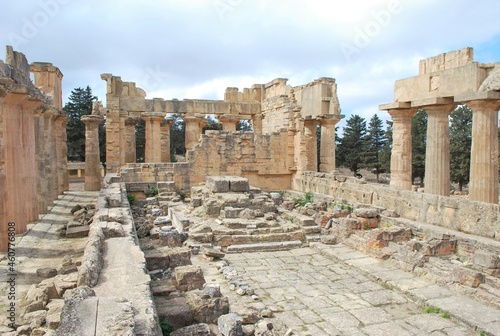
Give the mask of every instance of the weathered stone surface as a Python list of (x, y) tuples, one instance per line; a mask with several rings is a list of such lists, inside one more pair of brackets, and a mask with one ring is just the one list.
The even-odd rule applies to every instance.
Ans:
[(216, 193), (223, 192), (229, 192), (229, 181), (227, 178), (219, 176), (207, 176), (205, 182), (206, 180), (206, 185), (209, 190)]
[(170, 217), (166, 216), (159, 216), (161, 217), (157, 217), (154, 221), (154, 225), (162, 226), (165, 225), (171, 225), (172, 221)]
[(61, 322), (61, 314), (64, 304), (64, 300), (60, 299), (61, 300), (51, 300), (46, 306), (48, 309), (46, 317), (46, 323), (49, 328), (53, 329), (57, 329), (59, 326)]
[(202, 250), (203, 254), (208, 257), (217, 258), (224, 258), (225, 254), (225, 253), (220, 250), (213, 248), (204, 247)]
[(242, 322), (241, 317), (233, 313), (229, 314), (223, 315), (219, 317), (217, 322), (218, 326), (219, 333), (223, 336), (243, 336), (242, 326)]
[(36, 270), (37, 275), (43, 278), (47, 278), (54, 277), (59, 272), (54, 268), (41, 268)]
[(273, 336), (275, 335), (273, 331), (274, 328), (272, 323), (270, 322), (264, 321), (260, 321), (260, 322), (256, 324), (255, 331), (255, 336)]
[(428, 256), (443, 256), (448, 255), (454, 253), (456, 249), (457, 241), (455, 240), (443, 240), (435, 239), (430, 241), (429, 242), (427, 246), (426, 246), (424, 254)]
[(337, 244), (337, 237), (330, 235), (322, 235), (320, 239), (321, 243), (329, 245), (333, 245)]
[(196, 289), (203, 289), (203, 284), (204, 286), (205, 281), (201, 267), (193, 265), (188, 265), (186, 266), (180, 266), (175, 268), (175, 278), (177, 283), (177, 287), (182, 291), (188, 291)]
[(376, 218), (378, 215), (378, 210), (369, 208), (355, 208), (353, 212), (357, 217), (368, 218)]
[(178, 230), (170, 226), (164, 226), (159, 229), (158, 234), (159, 243), (161, 246), (176, 247), (181, 247), (183, 242), (181, 235)]
[(145, 255), (147, 267), (150, 270), (161, 269), (174, 268), (178, 266), (191, 265), (191, 259), (190, 261), (191, 252), (189, 248), (167, 248), (169, 247), (146, 251), (145, 250)]
[(212, 283), (205, 283), (203, 286), (203, 291), (208, 295), (213, 298), (221, 297), (222, 296), (219, 283), (215, 283), (211, 282)]
[(191, 307), (193, 311), (194, 315), (194, 320), (198, 322), (215, 324), (220, 316), (224, 315), (229, 313), (229, 302), (227, 297), (208, 297), (204, 295), (205, 291), (191, 291), (186, 293), (186, 299), (188, 303)]
[(475, 251), (473, 257), (472, 262), (477, 265), (488, 269), (496, 269), (500, 268), (500, 257), (497, 255), (493, 253), (480, 250), (476, 250), (478, 251)]
[(174, 329), (179, 329), (191, 325), (194, 321), (194, 317), (193, 312), (190, 306), (187, 302), (185, 298), (180, 297), (172, 298), (159, 297), (155, 297), (154, 300), (155, 300), (158, 316), (165, 318)]
[(212, 334), (209, 325), (205, 323), (200, 323), (198, 324), (197, 324), (181, 328), (170, 333), (170, 336), (211, 336)]

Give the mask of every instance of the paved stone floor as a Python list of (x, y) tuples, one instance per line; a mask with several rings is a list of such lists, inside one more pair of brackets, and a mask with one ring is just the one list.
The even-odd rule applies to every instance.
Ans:
[[(36, 273), (36, 269), (45, 267), (59, 268), (65, 255), (69, 255), (77, 258), (82, 255), (87, 238), (75, 238), (71, 239), (61, 238), (59, 232), (67, 223), (73, 217), (70, 212), (71, 208), (77, 204), (83, 205), (96, 203), (98, 192), (90, 192), (82, 191), (80, 184), (70, 185), (70, 190), (61, 195), (48, 210), (47, 214), (40, 214), (39, 220), (28, 225), (28, 230), (25, 234), (16, 236), (15, 249), (15, 263), (16, 277), (15, 293), (17, 301), (27, 291), (30, 286), (43, 280)], [(6, 309), (9, 303), (6, 278), (8, 261), (5, 253), (0, 253), (0, 334), (9, 330), (5, 328), (7, 324)]]
[[(335, 260), (320, 253), (316, 248), (301, 248), (288, 251), (233, 254), (227, 254), (226, 258), (239, 274), (245, 277), (264, 303), (275, 310), (275, 317), (302, 336), (307, 335), (319, 336), (326, 335), (415, 335), (447, 335), (451, 336), (470, 335), (480, 335), (480, 331), (469, 327), (449, 317), (445, 314), (425, 313), (422, 306), (415, 303), (388, 285), (384, 286), (368, 277), (360, 270), (340, 260)], [(398, 275), (408, 287), (413, 289), (426, 287), (430, 284), (413, 277), (410, 272), (406, 277), (403, 271), (394, 268), (387, 271)], [(364, 259), (358, 253), (340, 245), (333, 247), (323, 245), (323, 249), (341, 249), (346, 259)], [(500, 316), (496, 316), (495, 322), (499, 320)]]

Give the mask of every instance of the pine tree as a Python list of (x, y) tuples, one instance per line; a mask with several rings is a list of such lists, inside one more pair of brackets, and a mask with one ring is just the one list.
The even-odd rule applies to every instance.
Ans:
[(358, 115), (352, 115), (351, 118), (346, 121), (346, 125), (344, 128), (344, 133), (342, 137), (339, 141), (339, 151), (344, 161), (344, 165), (348, 168), (355, 174), (357, 173), (360, 167), (359, 166), (362, 162), (363, 149), (366, 132), (366, 120)]
[(423, 109), (419, 109), (412, 119), (412, 124), (411, 128), (412, 132), (412, 179), (420, 178), (420, 184), (422, 187), (423, 183), (425, 174), (425, 166), (426, 144), (427, 120), (427, 115)]
[(68, 101), (63, 108), (63, 113), (68, 116), (67, 129), (67, 157), (69, 161), (85, 161), (85, 126), (81, 120), (80, 121), (81, 116), (91, 114), (92, 110), (92, 103), (97, 100), (97, 97), (92, 95), (92, 89), (88, 86), (85, 88), (75, 88), (71, 93)]
[(393, 132), (392, 130), (393, 122), (387, 119), (386, 124), (387, 124), (385, 132), (385, 139), (387, 140), (383, 146), (382, 150), (380, 154), (381, 169), (385, 172), (390, 172), (391, 165), (392, 143), (392, 136)]
[(170, 116), (174, 119), (173, 120), (170, 131), (171, 136), (170, 141), (171, 160), (175, 161), (175, 155), (182, 155), (186, 152), (185, 143), (185, 123), (179, 114), (174, 114)]
[(387, 141), (385, 137), (385, 133), (382, 126), (382, 121), (376, 113), (370, 120), (365, 138), (362, 159), (363, 157), (363, 164), (368, 168), (372, 168), (378, 183), (379, 181), (379, 175), (384, 171), (382, 170), (381, 155), (382, 151)]
[(472, 110), (464, 105), (455, 109), (450, 115), (450, 176), (452, 181), (458, 183), (458, 189), (462, 192), (463, 185), (469, 183), (471, 150), (472, 140)]

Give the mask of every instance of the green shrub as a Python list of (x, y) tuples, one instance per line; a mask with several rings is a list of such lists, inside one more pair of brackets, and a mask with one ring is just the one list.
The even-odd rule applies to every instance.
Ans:
[(173, 330), (173, 328), (166, 318), (165, 316), (160, 316), (159, 320), (159, 324), (162, 331), (162, 335), (165, 336), (169, 336)]
[(127, 197), (129, 204), (134, 204), (135, 200), (136, 200), (136, 196), (132, 194), (127, 194)]

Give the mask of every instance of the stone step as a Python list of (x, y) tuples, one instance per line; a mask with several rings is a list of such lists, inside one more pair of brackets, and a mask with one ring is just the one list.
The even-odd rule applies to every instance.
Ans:
[(309, 242), (320, 242), (321, 240), (321, 235), (306, 235), (306, 241)]
[(305, 226), (307, 227), (303, 227), (303, 230), (306, 235), (317, 234), (321, 233), (321, 227), (317, 226)]
[(279, 251), (288, 250), (301, 247), (303, 243), (299, 240), (295, 240), (293, 241), (271, 242), (260, 243), (246, 244), (240, 244), (228, 246), (226, 250), (227, 253), (257, 252), (274, 251)]
[(298, 231), (302, 231), (300, 227), (296, 226), (281, 226), (262, 228), (255, 228), (250, 226), (246, 226), (248, 227), (235, 229), (233, 228), (221, 227), (213, 229), (214, 235), (252, 235), (269, 234), (284, 233)]
[(264, 234), (250, 235), (247, 234), (243, 235), (214, 235), (214, 244), (218, 245), (222, 247), (227, 247), (233, 245), (245, 244), (266, 243), (274, 242), (295, 241), (305, 241), (305, 236), (302, 230), (298, 231), (281, 233)]
[(289, 213), (293, 218), (294, 216), (294, 221), (304, 227), (311, 226), (317, 226), (313, 218), (310, 217), (305, 215), (293, 213)]
[(263, 219), (253, 219), (255, 220), (247, 219), (227, 219), (227, 218), (222, 220), (222, 224), (227, 227), (233, 229), (237, 229), (246, 228), (251, 229), (252, 227), (259, 228), (263, 228), (276, 227), (280, 225), (275, 221), (267, 221)]

